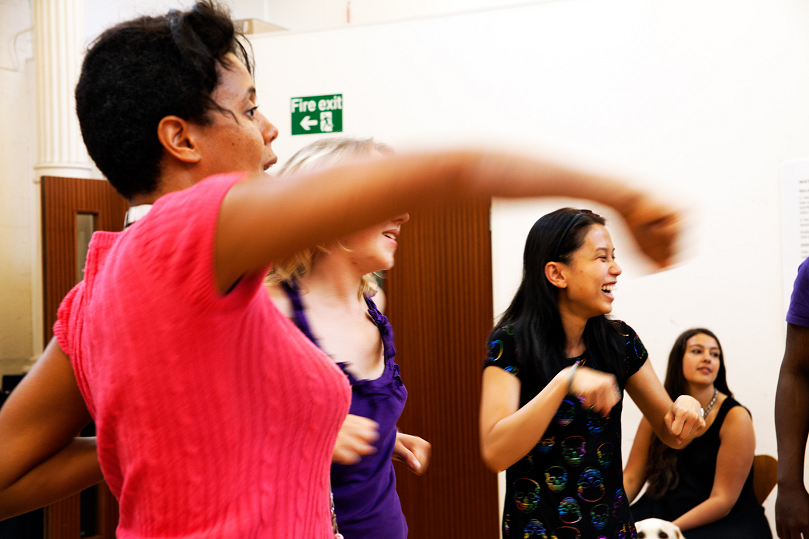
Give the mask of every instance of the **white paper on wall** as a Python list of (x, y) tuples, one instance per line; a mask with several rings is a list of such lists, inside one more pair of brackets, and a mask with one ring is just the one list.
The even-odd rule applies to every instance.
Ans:
[(799, 265), (809, 256), (809, 158), (800, 158), (781, 162), (780, 167), (781, 193), (781, 227), (783, 286), (783, 308), (785, 317), (788, 309), (794, 282)]

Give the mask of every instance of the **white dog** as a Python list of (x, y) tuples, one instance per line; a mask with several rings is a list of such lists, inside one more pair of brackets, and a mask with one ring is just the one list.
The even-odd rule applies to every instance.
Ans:
[(635, 523), (639, 539), (685, 539), (678, 526), (670, 522), (654, 518), (650, 518)]

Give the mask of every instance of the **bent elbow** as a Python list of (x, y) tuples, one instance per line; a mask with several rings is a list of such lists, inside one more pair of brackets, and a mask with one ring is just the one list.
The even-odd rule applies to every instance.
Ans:
[(484, 447), (482, 450), (481, 454), (484, 465), (491, 471), (495, 473), (499, 473), (505, 471), (509, 465), (504, 462), (502, 458), (498, 458), (499, 456), (496, 451), (488, 450)]

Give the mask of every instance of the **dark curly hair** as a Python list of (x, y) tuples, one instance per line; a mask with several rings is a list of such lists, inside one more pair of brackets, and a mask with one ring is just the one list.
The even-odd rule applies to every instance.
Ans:
[(101, 171), (120, 194), (130, 200), (134, 195), (152, 193), (157, 187), (163, 149), (157, 137), (157, 127), (162, 118), (173, 115), (204, 125), (210, 124), (209, 110), (222, 110), (210, 96), (218, 84), (217, 65), (229, 67), (228, 53), (233, 53), (242, 61), (252, 76), (252, 63), (227, 10), (211, 0), (201, 0), (188, 11), (172, 11), (160, 17), (145, 16), (119, 24), (105, 31), (91, 45), (85, 57), (75, 93), (77, 113), (83, 138), (89, 154)]
[[(724, 357), (720, 341), (713, 332), (704, 328), (692, 328), (680, 334), (673, 345), (669, 357), (664, 387), (673, 401), (681, 395), (687, 394), (688, 386), (683, 373), (683, 359), (688, 347), (688, 340), (695, 335), (703, 334), (714, 339), (719, 349), (719, 368), (714, 384), (715, 388), (731, 398), (733, 394), (727, 384)], [(660, 499), (668, 492), (678, 487), (679, 479), (676, 467), (678, 451), (665, 445), (657, 436), (653, 436), (650, 446), (646, 469), (648, 484), (646, 495), (654, 499)]]

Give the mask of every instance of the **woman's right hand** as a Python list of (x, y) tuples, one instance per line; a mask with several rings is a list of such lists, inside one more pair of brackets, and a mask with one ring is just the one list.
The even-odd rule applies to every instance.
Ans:
[(360, 416), (349, 414), (340, 429), (333, 451), (332, 462), (340, 464), (355, 464), (360, 461), (362, 456), (374, 453), (377, 449), (372, 445), (378, 438), (378, 424), (373, 420)]
[[(578, 367), (570, 385), (570, 392), (578, 397), (582, 407), (595, 411), (604, 416), (608, 415), (611, 410), (623, 397), (616, 380), (613, 375), (585, 367)], [(571, 367), (566, 370), (569, 381)]]

